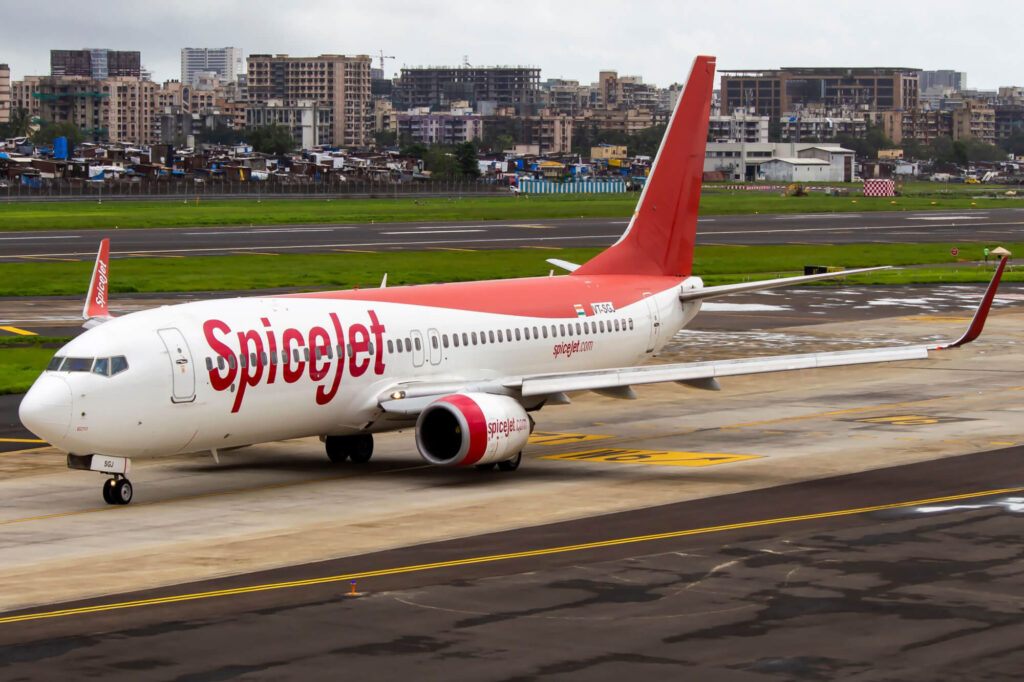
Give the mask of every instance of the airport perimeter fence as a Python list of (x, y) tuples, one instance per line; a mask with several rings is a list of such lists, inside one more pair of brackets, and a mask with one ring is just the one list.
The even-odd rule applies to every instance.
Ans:
[(202, 181), (158, 179), (108, 180), (101, 182), (60, 179), (41, 179), (30, 185), (12, 181), (5, 187), (0, 185), (0, 201), (9, 202), (144, 201), (237, 199), (348, 199), (383, 198), (431, 198), (470, 195), (510, 195), (508, 184), (484, 180), (434, 180), (427, 182), (389, 183), (355, 180), (334, 183), (207, 180)]

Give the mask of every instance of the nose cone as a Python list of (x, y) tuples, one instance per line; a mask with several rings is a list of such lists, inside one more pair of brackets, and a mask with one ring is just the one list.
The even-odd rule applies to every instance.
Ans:
[(20, 420), (29, 430), (41, 438), (53, 444), (59, 443), (66, 435), (69, 429), (71, 419), (72, 397), (70, 387), (63, 378), (48, 373), (41, 376), (32, 386), (21, 402), (19, 409)]

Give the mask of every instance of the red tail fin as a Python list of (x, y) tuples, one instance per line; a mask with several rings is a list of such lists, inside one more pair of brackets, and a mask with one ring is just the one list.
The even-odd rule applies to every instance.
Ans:
[(107, 300), (108, 296), (109, 272), (109, 239), (105, 238), (101, 241), (96, 260), (87, 296), (83, 310), (83, 319), (110, 317)]
[(669, 122), (666, 132), (630, 225), (618, 242), (576, 270), (573, 275), (620, 274), (639, 274), (687, 276), (691, 273), (715, 66), (715, 57), (699, 56), (695, 61), (684, 91)]

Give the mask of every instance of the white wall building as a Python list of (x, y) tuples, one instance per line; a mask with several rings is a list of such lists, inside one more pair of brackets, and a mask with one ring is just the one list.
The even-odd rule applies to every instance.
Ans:
[(709, 138), (714, 140), (723, 141), (757, 143), (767, 143), (769, 132), (769, 117), (750, 114), (743, 108), (737, 108), (728, 116), (709, 116)]
[(225, 82), (235, 81), (239, 74), (246, 74), (246, 64), (242, 49), (234, 47), (223, 48), (181, 48), (181, 83), (188, 85), (195, 85), (194, 81), (200, 72), (214, 72)]
[(716, 171), (724, 173), (727, 180), (738, 181), (767, 180), (762, 164), (776, 158), (816, 158), (823, 161), (832, 169), (830, 173), (836, 177), (830, 180), (834, 182), (843, 181), (847, 177), (852, 181), (854, 152), (840, 147), (808, 143), (774, 142), (756, 143), (734, 142), (709, 142), (706, 146), (705, 160), (703, 171), (708, 172)]

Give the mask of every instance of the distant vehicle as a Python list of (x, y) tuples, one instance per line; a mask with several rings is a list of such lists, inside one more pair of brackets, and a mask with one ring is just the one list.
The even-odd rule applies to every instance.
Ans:
[[(634, 385), (671, 381), (705, 390), (719, 390), (718, 377), (790, 370), (927, 358), (929, 351), (967, 344), (979, 334), (1006, 260), (1001, 264), (968, 332), (953, 343), (640, 366), (699, 313), (703, 299), (837, 277), (835, 272), (707, 287), (692, 271), (715, 58), (697, 57), (629, 226), (618, 241), (583, 265), (551, 260), (569, 275), (400, 287), (335, 291), (200, 301), (112, 317), (109, 310), (109, 240), (102, 240), (83, 312), (88, 330), (60, 348), (20, 403), (19, 417), (32, 432), (68, 453), (68, 467), (104, 473), (103, 498), (111, 505), (131, 502), (130, 457), (209, 451), (216, 460), (219, 451), (264, 442), (320, 435), (330, 461), (364, 463), (372, 458), (374, 433), (412, 428), (419, 454), (432, 465), (517, 470), (538, 409), (570, 402), (568, 391), (592, 391), (615, 398), (635, 399)], [(851, 275), (878, 268), (843, 271)]]

